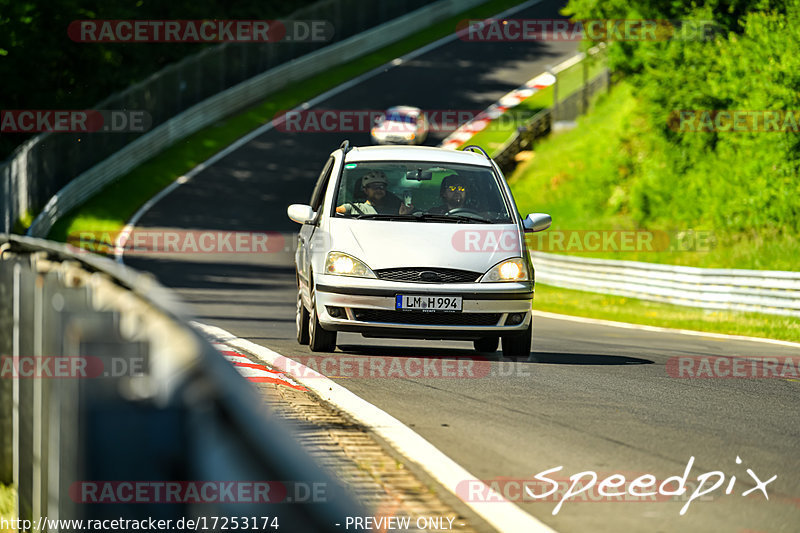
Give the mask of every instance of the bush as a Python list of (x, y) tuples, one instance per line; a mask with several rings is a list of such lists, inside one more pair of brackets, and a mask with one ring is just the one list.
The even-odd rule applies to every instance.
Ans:
[(717, 31), (710, 41), (679, 39), (651, 42), (614, 42), (609, 46), (610, 64), (625, 76), (637, 108), (619, 135), (610, 161), (600, 167), (587, 186), (591, 193), (580, 200), (586, 208), (605, 215), (620, 214), (631, 218), (639, 227), (708, 227), (737, 238), (735, 234), (762, 235), (796, 234), (800, 229), (800, 134), (796, 129), (791, 132), (682, 132), (673, 130), (675, 114), (682, 110), (800, 110), (800, 0), (781, 2), (711, 2), (702, 7), (690, 7), (671, 2), (625, 2), (621, 0), (571, 0), (566, 10), (576, 19), (626, 18), (715, 20)]

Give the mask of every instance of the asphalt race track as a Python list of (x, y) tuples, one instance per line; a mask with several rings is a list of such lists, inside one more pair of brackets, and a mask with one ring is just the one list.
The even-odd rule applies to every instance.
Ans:
[[(629, 480), (647, 473), (659, 480), (682, 475), (691, 456), (695, 458), (687, 485), (691, 494), (701, 473), (721, 470), (726, 480), (717, 490), (692, 502), (684, 516), (679, 515), (687, 497), (598, 502), (593, 493), (568, 499), (557, 515), (551, 515), (560, 498), (540, 502), (520, 501), (523, 509), (559, 531), (797, 531), (800, 523), (800, 407), (800, 379), (678, 379), (668, 371), (670, 358), (685, 356), (800, 356), (800, 348), (755, 342), (620, 328), (537, 316), (531, 358), (522, 362), (502, 361), (498, 355), (480, 364), (483, 374), (466, 378), (373, 378), (367, 375), (337, 377), (339, 383), (407, 424), (479, 479), (533, 480), (534, 474), (563, 465), (551, 478), (565, 480), (578, 472), (595, 471), (601, 479), (617, 472)], [(127, 265), (154, 273), (163, 284), (176, 290), (201, 322), (214, 325), (290, 357), (307, 358), (311, 353), (294, 341), (295, 287), (291, 233), (298, 227), (285, 216), (290, 203), (306, 203), (325, 158), (346, 137), (355, 145), (369, 144), (368, 133), (288, 133), (272, 129), (216, 163), (158, 202), (139, 222), (138, 227), (238, 231), (275, 231), (288, 235), (280, 251), (268, 254), (125, 256)], [(456, 40), (361, 82), (317, 106), (338, 109), (383, 109), (400, 103), (436, 110), (482, 109), (507, 92), (573, 54), (577, 43), (470, 43)], [(331, 357), (365, 361), (416, 358), (427, 360), (461, 360), (474, 354), (471, 344), (454, 342), (381, 341), (340, 333), (339, 350)], [(547, 1), (513, 16), (521, 18), (556, 18), (558, 3)], [(743, 498), (742, 493), (756, 486), (748, 468), (762, 481), (778, 475), (766, 488), (769, 500), (758, 489)], [(512, 500), (520, 494), (512, 481), (505, 484)], [(434, 133), (425, 144), (438, 144), (446, 133)], [(732, 475), (737, 477), (730, 495), (724, 493)]]

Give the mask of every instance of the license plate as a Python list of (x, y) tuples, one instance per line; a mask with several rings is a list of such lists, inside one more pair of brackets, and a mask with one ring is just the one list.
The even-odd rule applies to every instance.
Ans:
[(396, 295), (396, 310), (410, 310), (431, 312), (434, 311), (449, 311), (454, 312), (462, 310), (462, 298), (457, 296), (420, 296)]

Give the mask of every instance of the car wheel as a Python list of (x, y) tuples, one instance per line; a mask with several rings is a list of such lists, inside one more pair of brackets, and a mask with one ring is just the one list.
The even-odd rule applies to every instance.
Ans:
[(502, 348), (503, 356), (509, 358), (528, 358), (530, 354), (532, 335), (532, 321), (526, 330), (522, 333), (511, 335), (506, 335), (502, 337)]
[(499, 337), (495, 336), (491, 337), (487, 337), (475, 340), (474, 345), (475, 350), (479, 352), (493, 353), (497, 350), (499, 342)]
[(309, 345), (309, 313), (303, 304), (301, 288), (298, 285), (297, 294), (296, 325), (296, 337), (299, 344), (304, 345)]
[(318, 352), (331, 352), (335, 351), (337, 334), (336, 332), (331, 332), (323, 329), (320, 324), (317, 316), (315, 296), (312, 291), (311, 300), (311, 309), (309, 315), (309, 344), (311, 351)]

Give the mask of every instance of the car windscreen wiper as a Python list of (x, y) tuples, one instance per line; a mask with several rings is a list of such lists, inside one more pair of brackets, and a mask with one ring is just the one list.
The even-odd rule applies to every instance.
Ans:
[(458, 214), (449, 215), (443, 214), (437, 214), (423, 213), (418, 215), (414, 215), (414, 218), (429, 221), (438, 221), (456, 223), (464, 222), (473, 223), (494, 223), (490, 220), (476, 215), (470, 216)]
[(458, 214), (451, 215), (423, 213), (411, 214), (378, 214), (373, 213), (369, 214), (351, 215), (346, 217), (362, 220), (366, 219), (396, 221), (421, 221), (426, 222), (430, 221), (456, 223), (476, 223), (480, 224), (489, 223), (494, 223), (490, 220), (476, 215), (471, 216)]
[(391, 220), (412, 220), (415, 218), (411, 215), (389, 214), (377, 214), (374, 213), (370, 214), (366, 214), (356, 215), (351, 218), (358, 219), (368, 219)]

